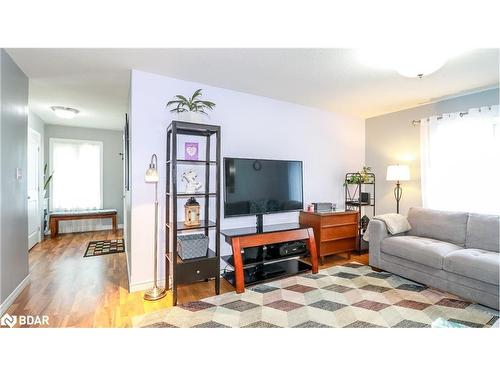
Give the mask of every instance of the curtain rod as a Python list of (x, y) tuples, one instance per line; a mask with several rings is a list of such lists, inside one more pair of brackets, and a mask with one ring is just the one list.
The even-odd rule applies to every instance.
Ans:
[[(412, 120), (411, 125), (414, 126), (421, 124), (421, 120)], [(462, 117), (469, 114), (469, 111), (465, 111), (463, 112), (459, 112), (459, 116)], [(441, 120), (443, 118), (443, 114), (439, 114), (438, 116), (437, 114), (437, 120)], [(491, 110), (492, 106), (487, 106), (488, 110)], [(429, 117), (425, 119), (427, 120), (425, 121), (429, 121)], [(481, 108), (479, 108), (479, 112), (481, 112)]]

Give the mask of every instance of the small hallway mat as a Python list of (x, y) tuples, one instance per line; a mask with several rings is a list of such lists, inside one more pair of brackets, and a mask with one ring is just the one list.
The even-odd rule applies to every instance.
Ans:
[(87, 247), (84, 257), (89, 257), (102, 255), (119, 253), (124, 252), (124, 244), (123, 239), (118, 239), (116, 240), (108, 240), (90, 241)]

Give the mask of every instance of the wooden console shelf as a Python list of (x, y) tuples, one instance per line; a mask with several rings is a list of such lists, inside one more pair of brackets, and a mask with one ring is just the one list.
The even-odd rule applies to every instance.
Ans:
[(312, 228), (301, 227), (297, 224), (288, 226), (284, 225), (279, 225), (264, 227), (263, 232), (258, 232), (253, 228), (243, 228), (221, 231), (227, 242), (231, 244), (233, 257), (234, 266), (235, 288), (237, 293), (243, 293), (245, 289), (244, 268), (242, 253), (246, 248), (266, 245), (291, 241), (296, 241), (303, 240), (307, 241), (307, 247), (309, 251), (312, 271), (315, 275), (318, 271), (318, 257), (314, 232)]
[(358, 211), (337, 211), (321, 213), (301, 211), (299, 218), (301, 226), (313, 228), (315, 237), (316, 245), (322, 265), (325, 256), (340, 253), (347, 253), (349, 257), (352, 250), (356, 250), (357, 246), (359, 215)]
[(85, 220), (94, 219), (111, 219), (113, 231), (116, 232), (117, 230), (117, 209), (99, 209), (97, 210), (80, 211), (60, 212), (54, 212), (50, 213), (49, 225), (51, 234), (51, 238), (55, 238), (58, 234), (59, 230), (59, 222), (62, 221)]

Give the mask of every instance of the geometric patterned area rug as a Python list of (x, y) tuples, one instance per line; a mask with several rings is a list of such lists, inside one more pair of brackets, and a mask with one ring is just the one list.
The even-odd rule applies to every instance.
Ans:
[(122, 238), (117, 240), (107, 240), (93, 241), (89, 242), (87, 249), (83, 257), (88, 257), (102, 255), (118, 253), (124, 252), (124, 242)]
[(228, 327), (263, 328), (288, 327), (299, 328), (320, 328), (337, 327), (360, 328), (394, 327), (401, 328), (440, 327), (498, 327), (498, 311), (460, 299), (448, 293), (442, 292), (385, 272), (374, 272), (371, 267), (356, 263), (350, 263), (321, 270), (318, 274), (303, 274), (250, 287), (241, 294), (231, 292), (133, 318), (134, 327), (155, 328), (185, 327), (206, 328), (224, 328)]

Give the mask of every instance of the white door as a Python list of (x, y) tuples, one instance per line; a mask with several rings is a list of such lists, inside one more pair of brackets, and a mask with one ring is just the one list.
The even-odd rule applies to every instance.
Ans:
[(30, 249), (41, 240), (41, 217), (39, 201), (39, 194), (40, 190), (39, 175), (40, 148), (41, 138), (39, 133), (28, 127), (28, 158), (27, 179), (28, 189), (27, 187), (28, 197), (28, 248)]

